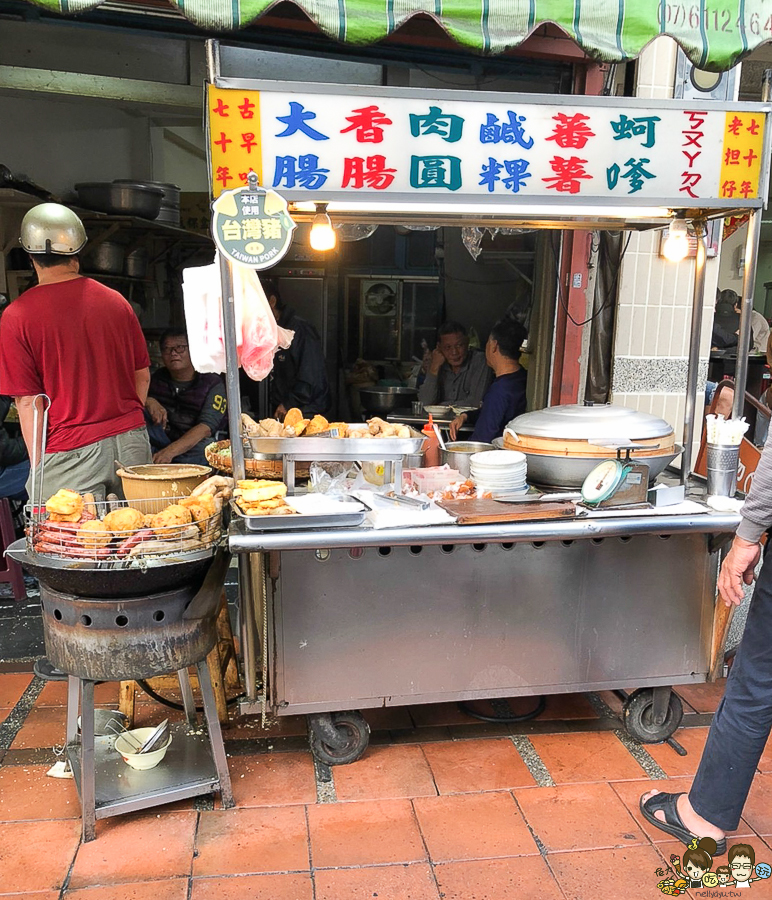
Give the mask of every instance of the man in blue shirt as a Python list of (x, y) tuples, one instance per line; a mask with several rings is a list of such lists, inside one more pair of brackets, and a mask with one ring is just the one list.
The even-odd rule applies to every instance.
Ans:
[(450, 437), (455, 440), (459, 429), (467, 420), (474, 424), (471, 441), (488, 442), (502, 435), (505, 427), (512, 419), (526, 411), (526, 371), (519, 364), (521, 347), (527, 336), (525, 326), (506, 316), (494, 325), (487, 342), (485, 352), (487, 363), (494, 372), (495, 378), (483, 398), (481, 409), (457, 416), (450, 425)]

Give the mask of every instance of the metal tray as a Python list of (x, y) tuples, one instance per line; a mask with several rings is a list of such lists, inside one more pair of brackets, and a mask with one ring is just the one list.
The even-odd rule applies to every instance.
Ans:
[(300, 513), (290, 516), (248, 516), (243, 513), (234, 501), (231, 501), (232, 510), (245, 524), (248, 530), (255, 532), (276, 531), (292, 531), (328, 528), (357, 527), (364, 522), (367, 511), (363, 506), (355, 511), (334, 514), (323, 514), (317, 515)]
[(359, 459), (364, 453), (370, 458), (396, 457), (420, 453), (426, 438), (414, 429), (410, 429), (414, 436), (410, 438), (379, 438), (368, 439), (321, 437), (316, 435), (308, 437), (262, 437), (242, 435), (255, 454), (294, 455), (299, 458), (312, 459), (333, 453), (336, 459)]

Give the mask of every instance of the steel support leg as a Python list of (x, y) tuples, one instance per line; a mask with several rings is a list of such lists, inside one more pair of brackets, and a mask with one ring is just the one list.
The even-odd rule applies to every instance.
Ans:
[(94, 840), (96, 836), (95, 825), (96, 821), (95, 800), (95, 745), (94, 722), (94, 681), (80, 679), (81, 715), (81, 796), (82, 818), (82, 839), (84, 843)]
[(178, 670), (178, 676), (183, 703), (187, 722), (189, 726), (195, 728), (198, 723), (196, 709), (189, 674), (187, 668)]
[(217, 709), (206, 660), (201, 660), (196, 666), (203, 702), (204, 713), (208, 730), (213, 757), (218, 776), (221, 804), (223, 809), (233, 808), (234, 803), (227, 761)]
[(79, 706), (79, 679), (73, 676), (68, 676), (68, 692), (67, 709), (66, 732), (66, 742), (68, 745), (76, 742), (77, 738), (77, 721)]

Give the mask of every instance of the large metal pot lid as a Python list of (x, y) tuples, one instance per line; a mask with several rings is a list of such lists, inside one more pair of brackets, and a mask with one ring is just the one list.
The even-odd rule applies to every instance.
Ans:
[(613, 440), (628, 439), (633, 441), (669, 436), (674, 432), (669, 423), (658, 417), (621, 406), (610, 404), (585, 405), (570, 404), (551, 407), (523, 414), (510, 422), (507, 428), (519, 435), (570, 440), (588, 440), (594, 443), (602, 439)]

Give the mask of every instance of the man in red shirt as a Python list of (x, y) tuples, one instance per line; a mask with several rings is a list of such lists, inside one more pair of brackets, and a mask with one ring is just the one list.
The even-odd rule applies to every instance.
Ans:
[(60, 204), (40, 204), (26, 214), (21, 225), (21, 244), (29, 253), (39, 284), (25, 292), (5, 310), (0, 328), (0, 392), (15, 396), (23, 436), (32, 460), (34, 396), (43, 393), (51, 397), (41, 499), (45, 500), (61, 488), (94, 493), (98, 498), (121, 489), (114, 460), (130, 465), (151, 463), (151, 453), (144, 421), (144, 408), (150, 377), (147, 347), (137, 319), (129, 304), (120, 294), (80, 274), (78, 254), (87, 241), (81, 219)]

